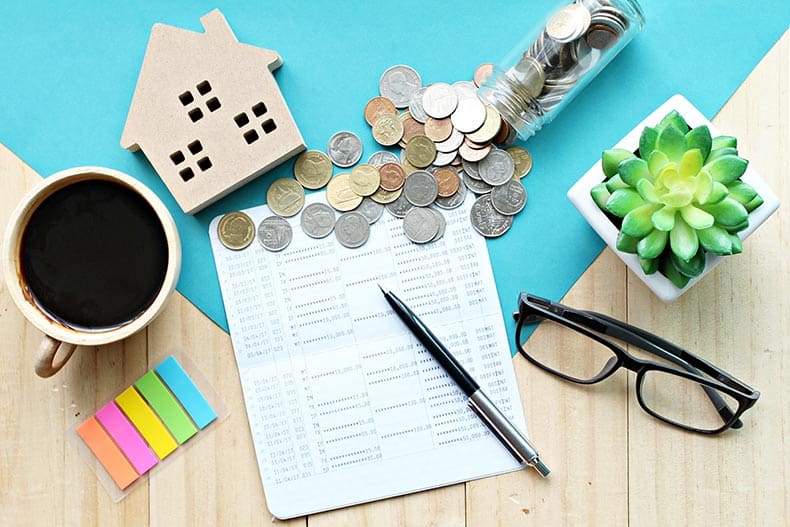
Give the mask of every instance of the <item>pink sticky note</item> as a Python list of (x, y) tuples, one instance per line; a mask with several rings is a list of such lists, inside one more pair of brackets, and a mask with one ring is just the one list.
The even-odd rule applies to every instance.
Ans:
[(114, 401), (110, 401), (96, 413), (96, 417), (124, 454), (139, 474), (143, 474), (149, 470), (158, 463), (158, 458), (147, 445), (139, 433), (123, 414)]

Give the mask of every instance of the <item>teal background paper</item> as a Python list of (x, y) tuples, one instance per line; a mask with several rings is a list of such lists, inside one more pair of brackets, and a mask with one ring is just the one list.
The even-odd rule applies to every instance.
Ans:
[[(182, 213), (143, 155), (121, 150), (119, 142), (152, 25), (157, 21), (201, 32), (200, 16), (219, 6), (240, 41), (277, 50), (285, 63), (275, 75), (309, 148), (323, 150), (329, 137), (338, 130), (352, 130), (364, 140), (364, 159), (377, 149), (361, 113), (366, 102), (378, 93), (378, 78), (387, 67), (400, 63), (412, 65), (421, 75), (424, 83), (469, 79), (480, 62), (498, 62), (557, 1), (445, 2), (406, 1), (398, 2), (140, 1), (87, 1), (61, 2), (29, 0), (0, 4), (0, 50), (3, 78), (0, 88), (0, 140), (43, 176), (78, 165), (102, 165), (129, 173), (156, 191), (175, 216), (183, 243), (183, 268), (178, 290), (219, 325), (228, 330), (206, 228), (215, 215), (263, 203), (268, 185), (277, 177), (292, 177), (292, 160), (192, 217)], [(714, 0), (702, 2), (642, 0), (648, 24), (636, 38), (552, 123), (525, 144), (535, 159), (532, 173), (524, 181), (530, 200), (508, 234), (488, 243), (502, 308), (511, 336), (514, 322), (509, 317), (521, 289), (559, 300), (600, 252), (604, 244), (564, 197), (567, 190), (597, 158), (653, 109), (675, 93), (681, 93), (711, 118), (790, 24), (790, 1), (780, 0), (753, 2)]]

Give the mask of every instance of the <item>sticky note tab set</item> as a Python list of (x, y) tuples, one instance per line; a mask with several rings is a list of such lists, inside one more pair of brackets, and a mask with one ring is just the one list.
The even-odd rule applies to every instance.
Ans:
[(192, 438), (198, 435), (211, 424), (227, 417), (228, 413), (216, 394), (187, 359), (182, 359), (190, 374), (173, 355), (145, 374), (88, 418), (74, 427), (77, 448), (94, 461), (93, 465), (105, 486), (116, 501), (124, 497), (131, 485), (157, 466)]

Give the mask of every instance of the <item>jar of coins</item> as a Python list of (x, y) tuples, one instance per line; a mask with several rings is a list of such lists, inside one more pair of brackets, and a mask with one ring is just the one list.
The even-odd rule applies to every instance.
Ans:
[(497, 110), (521, 139), (529, 138), (555, 117), (633, 38), (645, 23), (642, 10), (637, 0), (577, 0), (571, 3), (561, 0), (542, 24), (535, 26), (492, 72), (480, 88), (479, 95)]

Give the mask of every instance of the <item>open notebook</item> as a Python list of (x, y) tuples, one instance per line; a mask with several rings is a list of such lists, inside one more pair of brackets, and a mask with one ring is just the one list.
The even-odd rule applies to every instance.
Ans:
[[(468, 218), (472, 200), (470, 195), (462, 207), (444, 213), (448, 225), (443, 239), (428, 245), (414, 245), (403, 235), (402, 222), (386, 213), (371, 228), (370, 240), (359, 249), (344, 249), (331, 234), (320, 241), (307, 237), (300, 228), (298, 216), (290, 219), (294, 234), (292, 244), (280, 253), (266, 252), (258, 242), (236, 253), (223, 247), (216, 236), (218, 217), (210, 225), (210, 236), (268, 507), (277, 518), (288, 518), (516, 470), (522, 468), (466, 405), (462, 392), (392, 312), (376, 284), (388, 285), (431, 327), (501, 409), (524, 432), (526, 428), (485, 241), (473, 231)], [(244, 211), (257, 223), (271, 214), (265, 205)], [(307, 202), (325, 201), (324, 192), (308, 195)]]

